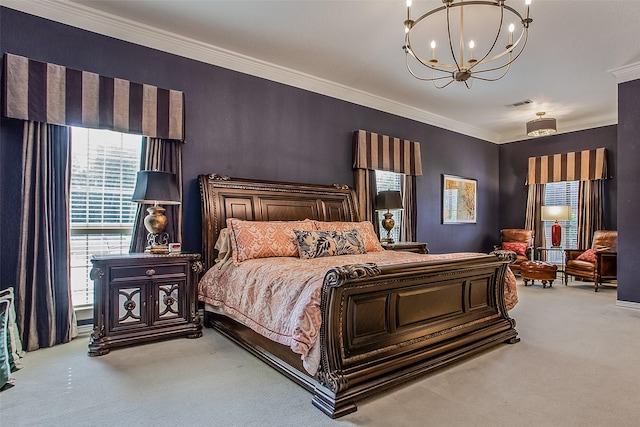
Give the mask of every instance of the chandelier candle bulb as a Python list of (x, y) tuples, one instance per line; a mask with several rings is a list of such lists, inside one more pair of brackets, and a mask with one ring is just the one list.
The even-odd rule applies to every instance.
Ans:
[(433, 62), (437, 62), (436, 59), (435, 52), (436, 44), (435, 40), (431, 42), (431, 50), (432, 56), (431, 61)]
[(469, 43), (470, 53), (470, 61), (468, 62), (476, 62), (474, 58), (474, 52), (475, 44), (473, 40), (472, 39)]
[(515, 27), (513, 23), (512, 22), (509, 26), (509, 43), (507, 47), (508, 48), (512, 47), (513, 45), (513, 33), (515, 29)]

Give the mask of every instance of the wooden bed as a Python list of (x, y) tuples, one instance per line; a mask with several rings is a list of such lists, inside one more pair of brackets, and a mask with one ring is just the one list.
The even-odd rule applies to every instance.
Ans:
[[(320, 367), (313, 377), (303, 369), (300, 357), (284, 345), (273, 342), (228, 317), (205, 311), (205, 326), (213, 327), (312, 393), (314, 405), (334, 419), (356, 410), (356, 402), (497, 344), (519, 342), (514, 321), (510, 318), (505, 307), (503, 284), (507, 263), (492, 255), (479, 255), (471, 258), (434, 261), (380, 267), (365, 264), (345, 266), (329, 270), (324, 279), (321, 295), (322, 324), (319, 337), (321, 353)], [(312, 219), (326, 221), (358, 221), (353, 190), (343, 185), (327, 186), (233, 179), (212, 174), (199, 176), (202, 201), (203, 227), (203, 260), (206, 268), (211, 268), (216, 257), (214, 246), (227, 218), (268, 221)]]

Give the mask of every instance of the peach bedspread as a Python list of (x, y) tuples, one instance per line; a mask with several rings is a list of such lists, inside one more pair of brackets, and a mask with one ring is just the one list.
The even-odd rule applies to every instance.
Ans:
[[(462, 253), (427, 255), (396, 251), (384, 251), (357, 255), (349, 255), (301, 260), (293, 257), (264, 258), (245, 261), (238, 265), (228, 263), (222, 269), (217, 265), (208, 270), (199, 283), (199, 300), (216, 308), (220, 312), (238, 321), (271, 340), (288, 346), (304, 360), (318, 338), (321, 323), (320, 298), (322, 285), (325, 274), (331, 268), (344, 265), (368, 262), (383, 265), (417, 262), (429, 260), (460, 258), (478, 254)], [(508, 268), (505, 283), (505, 297), (508, 310), (517, 304), (516, 281), (512, 271)]]

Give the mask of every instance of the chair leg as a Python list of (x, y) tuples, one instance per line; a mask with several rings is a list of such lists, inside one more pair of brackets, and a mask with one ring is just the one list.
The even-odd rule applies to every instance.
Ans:
[(594, 292), (598, 292), (599, 282), (598, 278), (597, 280), (596, 278), (594, 281)]

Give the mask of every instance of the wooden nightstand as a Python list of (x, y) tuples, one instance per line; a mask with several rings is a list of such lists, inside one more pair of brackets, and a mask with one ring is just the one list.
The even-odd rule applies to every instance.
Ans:
[(382, 247), (387, 250), (403, 251), (424, 254), (428, 254), (429, 252), (428, 248), (426, 243), (414, 242), (397, 242), (392, 244), (382, 244)]
[(180, 336), (195, 338), (202, 336), (202, 327), (196, 304), (196, 287), (198, 274), (203, 270), (199, 254), (169, 254), (165, 255), (132, 254), (113, 256), (93, 256), (91, 277), (94, 281), (94, 326), (89, 345), (88, 356), (100, 356), (108, 353), (112, 347), (121, 346)]

